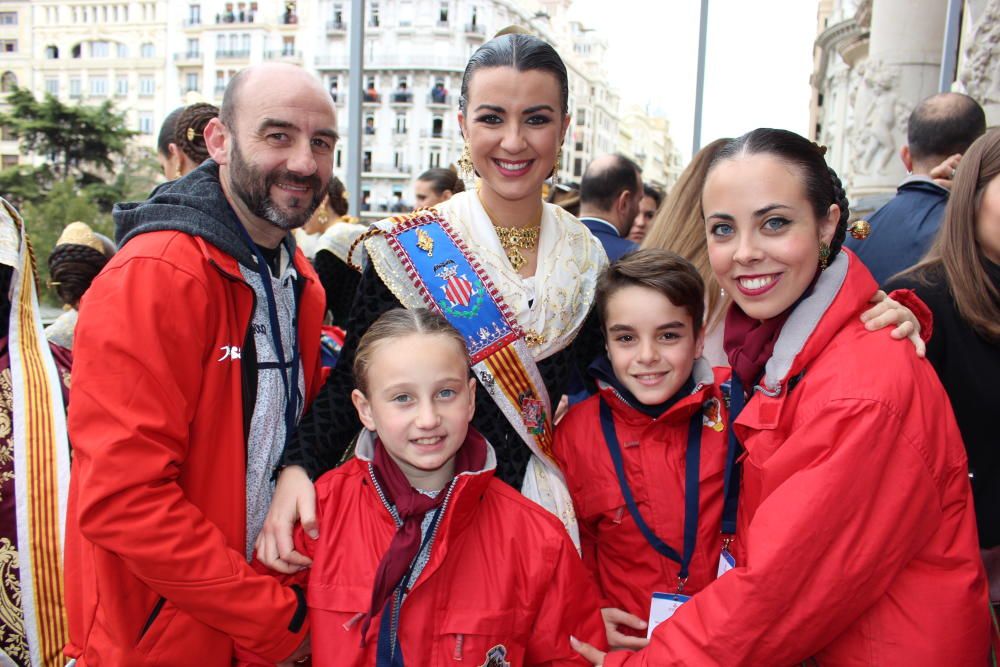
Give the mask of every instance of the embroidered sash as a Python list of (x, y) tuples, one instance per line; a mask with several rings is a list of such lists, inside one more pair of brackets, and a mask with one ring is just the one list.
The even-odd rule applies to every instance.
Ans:
[(390, 229), (383, 232), (383, 236), (428, 306), (444, 315), (464, 337), (475, 374), (509, 422), (533, 452), (561, 479), (561, 475), (552, 458), (552, 439), (553, 435), (551, 402), (520, 326), (485, 272), (447, 222), (431, 209), (402, 219)]
[(59, 662), (68, 634), (64, 603), (62, 559), (69, 473), (69, 451), (60, 379), (41, 326), (29, 245), (20, 215), (5, 200), (0, 199), (0, 250), (4, 255), (2, 263), (13, 266), (10, 295), (9, 343), (11, 380), (13, 396), (13, 429), (17, 536), (23, 628), (30, 653), (30, 664), (53, 665)]

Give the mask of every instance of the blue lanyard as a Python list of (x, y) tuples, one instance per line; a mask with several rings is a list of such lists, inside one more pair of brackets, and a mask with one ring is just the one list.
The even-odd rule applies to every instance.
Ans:
[(602, 430), (615, 468), (621, 490), (630, 514), (648, 543), (661, 555), (680, 564), (678, 576), (680, 590), (686, 581), (697, 538), (698, 516), (699, 512), (700, 456), (702, 425), (702, 412), (698, 409), (692, 417), (689, 425), (687, 449), (685, 456), (685, 503), (683, 557), (652, 531), (641, 515), (627, 480), (621, 448), (616, 434), (611, 408), (602, 396), (600, 402), (600, 418)]
[(746, 401), (742, 384), (737, 374), (733, 372), (731, 380), (728, 439), (727, 455), (724, 476), (722, 528), (722, 534), (732, 535), (736, 534), (737, 524), (738, 504), (740, 489), (741, 466), (736, 462), (742, 447), (735, 432), (735, 421), (744, 408)]
[[(270, 327), (270, 337), (273, 350), (278, 360), (278, 367), (286, 393), (285, 420), (286, 424), (285, 437), (286, 443), (294, 429), (297, 416), (299, 361), (299, 351), (298, 338), (295, 331), (292, 332), (292, 358), (291, 369), (287, 365), (282, 342), (280, 324), (277, 312), (277, 304), (272, 285), (272, 278), (268, 264), (259, 248), (253, 241), (241, 223), (237, 226), (244, 240), (257, 258), (257, 269), (263, 284), (266, 297)], [(297, 311), (293, 318), (293, 330), (297, 317)]]

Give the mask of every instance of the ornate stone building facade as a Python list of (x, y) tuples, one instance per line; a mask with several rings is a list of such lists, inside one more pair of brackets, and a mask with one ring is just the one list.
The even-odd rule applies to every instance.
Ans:
[[(905, 174), (898, 152), (906, 140), (907, 119), (915, 105), (938, 90), (948, 0), (821, 0), (818, 11), (819, 31), (815, 47), (811, 117), (812, 139), (828, 147), (828, 159), (845, 181), (855, 213), (865, 216), (890, 198)], [(985, 107), (989, 126), (1000, 125), (1000, 0), (967, 0), (964, 6), (957, 76), (951, 90), (969, 93)]]

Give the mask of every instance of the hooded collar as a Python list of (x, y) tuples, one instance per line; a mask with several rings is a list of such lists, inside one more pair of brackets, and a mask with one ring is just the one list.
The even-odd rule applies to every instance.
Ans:
[(773, 354), (765, 366), (765, 374), (760, 387), (765, 394), (775, 396), (780, 394), (790, 378), (800, 373), (828, 344), (839, 331), (863, 311), (869, 298), (877, 288), (875, 281), (863, 267), (858, 257), (843, 247), (833, 262), (820, 275), (811, 294), (798, 303), (784, 325), (775, 345)]
[[(147, 201), (116, 204), (112, 213), (116, 226), (116, 239), (119, 249), (138, 234), (156, 231), (179, 231), (204, 240), (234, 258), (241, 264), (256, 271), (257, 262), (252, 249), (247, 246), (240, 231), (242, 224), (226, 198), (221, 186), (218, 164), (210, 159), (181, 178), (159, 186)], [(296, 253), (293, 234), (287, 234), (283, 242), (290, 258)]]

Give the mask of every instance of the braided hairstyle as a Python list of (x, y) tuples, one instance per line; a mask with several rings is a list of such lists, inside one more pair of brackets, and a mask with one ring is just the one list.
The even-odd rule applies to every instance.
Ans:
[(89, 246), (72, 243), (67, 243), (55, 246), (49, 257), (48, 263), (51, 280), (60, 299), (66, 304), (74, 308), (78, 306), (80, 300), (98, 274), (109, 261), (109, 256)]
[(219, 108), (209, 103), (197, 103), (184, 108), (176, 120), (173, 142), (194, 164), (199, 165), (208, 158), (209, 154), (204, 135), (205, 129), (208, 123), (219, 115)]
[(825, 148), (791, 131), (780, 129), (758, 128), (728, 142), (717, 154), (710, 164), (709, 171), (722, 161), (742, 155), (769, 154), (800, 169), (807, 198), (812, 205), (815, 216), (820, 219), (825, 218), (831, 205), (836, 204), (840, 210), (840, 216), (830, 246), (829, 262), (832, 262), (841, 248), (846, 235), (850, 213), (847, 195), (839, 176), (825, 161)]

